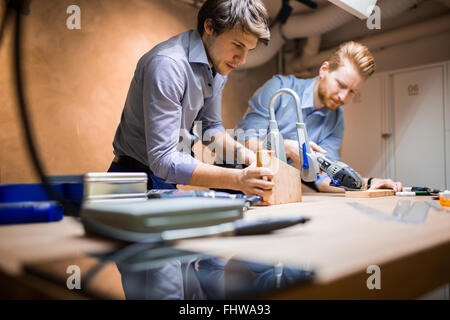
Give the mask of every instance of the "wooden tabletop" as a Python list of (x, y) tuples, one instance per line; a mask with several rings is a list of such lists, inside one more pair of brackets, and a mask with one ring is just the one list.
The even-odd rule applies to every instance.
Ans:
[[(250, 210), (245, 216), (250, 219), (279, 216), (296, 216), (301, 215), (310, 217), (311, 221), (305, 225), (299, 225), (277, 231), (270, 235), (246, 237), (237, 237), (188, 240), (179, 243), (177, 247), (204, 252), (212, 252), (227, 257), (233, 257), (273, 264), (280, 262), (287, 266), (294, 267), (311, 266), (318, 274), (312, 291), (311, 287), (274, 294), (273, 297), (286, 298), (389, 298), (393, 297), (412, 298), (450, 281), (450, 213), (447, 209), (437, 210), (431, 207), (423, 224), (412, 224), (382, 220), (353, 208), (347, 203), (356, 202), (391, 215), (398, 201), (407, 199), (393, 196), (369, 199), (354, 199), (335, 194), (304, 195), (302, 203), (287, 204)], [(369, 276), (366, 269), (372, 265), (378, 265), (381, 269), (381, 277), (384, 288), (381, 292), (367, 289), (366, 281)], [(334, 286), (344, 280), (347, 282), (346, 292), (339, 290), (325, 294), (315, 289), (324, 288), (334, 290)], [(429, 197), (407, 198), (413, 203), (419, 201), (434, 201)]]
[[(302, 203), (252, 208), (244, 214), (247, 219), (258, 219), (269, 217), (307, 216), (311, 218), (310, 222), (280, 230), (268, 235), (231, 237), (215, 237), (177, 241), (174, 246), (188, 250), (209, 253), (225, 258), (237, 258), (273, 264), (278, 263), (291, 267), (309, 267), (315, 270), (318, 278), (310, 285), (274, 292), (269, 298), (414, 298), (450, 281), (450, 210), (430, 208), (423, 224), (412, 224), (383, 220), (351, 207), (348, 202), (356, 202), (391, 215), (398, 201), (406, 198), (388, 197), (368, 199), (350, 199), (341, 194), (304, 194)], [(81, 264), (91, 265), (96, 264), (90, 254), (110, 251), (120, 247), (121, 243), (94, 237), (87, 237), (79, 221), (71, 217), (66, 217), (60, 222), (5, 226), (0, 226), (0, 272), (15, 278), (28, 273), (60, 273), (59, 278), (68, 278), (64, 266), (75, 259)], [(103, 276), (96, 284), (97, 292), (105, 292), (104, 297), (123, 298), (123, 293), (111, 294), (111, 288), (120, 288), (120, 283), (111, 285), (111, 281), (121, 281), (117, 271), (110, 268), (109, 272), (116, 274), (112, 277), (105, 269)], [(381, 268), (381, 290), (368, 290), (366, 283), (368, 277), (367, 268), (375, 264)], [(429, 197), (408, 198), (411, 202), (424, 201), (440, 204)]]

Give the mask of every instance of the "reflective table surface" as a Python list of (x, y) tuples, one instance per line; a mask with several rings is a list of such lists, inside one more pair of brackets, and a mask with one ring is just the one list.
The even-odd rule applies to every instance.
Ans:
[(82, 287), (88, 287), (106, 263), (114, 263), (119, 271), (125, 299), (140, 299), (163, 300), (169, 299), (182, 300), (207, 300), (240, 299), (255, 298), (278, 289), (285, 288), (293, 285), (297, 286), (312, 280), (315, 272), (306, 266), (302, 268), (291, 268), (280, 263), (273, 265), (264, 264), (233, 258), (229, 259), (181, 250), (168, 246), (154, 246), (146, 244), (131, 244), (123, 248), (107, 254), (94, 256), (100, 261), (86, 273), (82, 280)]

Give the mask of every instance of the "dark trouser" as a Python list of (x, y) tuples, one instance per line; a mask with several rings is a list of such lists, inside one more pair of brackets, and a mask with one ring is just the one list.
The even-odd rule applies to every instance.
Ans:
[(120, 156), (118, 160), (112, 162), (108, 172), (144, 172), (148, 175), (147, 190), (156, 189), (176, 189), (176, 184), (170, 184), (166, 182), (162, 179), (154, 175), (150, 168), (140, 163), (136, 160), (130, 157), (126, 156)]

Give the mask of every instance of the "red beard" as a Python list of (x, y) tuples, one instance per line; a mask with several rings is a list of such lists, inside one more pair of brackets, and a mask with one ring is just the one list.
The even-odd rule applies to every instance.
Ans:
[(322, 105), (329, 109), (334, 110), (336, 109), (343, 104), (339, 99), (333, 99), (339, 102), (338, 103), (337, 105), (333, 102), (330, 95), (329, 95), (325, 85), (325, 79), (322, 80), (319, 80), (318, 92), (318, 96)]

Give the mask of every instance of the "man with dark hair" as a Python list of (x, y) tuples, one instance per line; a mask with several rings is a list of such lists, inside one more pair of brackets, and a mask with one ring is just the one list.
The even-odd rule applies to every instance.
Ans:
[[(180, 184), (239, 190), (247, 194), (265, 195), (274, 187), (271, 181), (272, 173), (266, 168), (248, 167), (244, 169), (232, 169), (205, 164), (194, 158), (191, 149), (194, 139), (193, 127), (195, 121), (203, 138), (202, 142), (214, 141), (215, 149), (229, 150), (223, 154), (234, 154), (238, 160), (248, 165), (256, 160), (255, 154), (237, 142), (226, 133), (221, 121), (221, 98), (227, 75), (240, 64), (244, 63), (248, 51), (254, 49), (259, 42), (267, 44), (270, 38), (267, 12), (260, 0), (207, 0), (199, 11), (198, 18), (198, 30), (191, 30), (175, 36), (157, 45), (140, 59), (130, 86), (121, 119), (114, 138), (113, 144), (115, 157), (108, 172), (146, 172), (149, 177), (148, 189), (160, 189), (175, 188), (175, 184)], [(262, 177), (269, 177), (268, 182)]]

